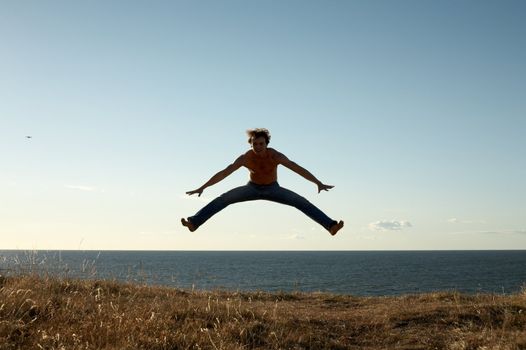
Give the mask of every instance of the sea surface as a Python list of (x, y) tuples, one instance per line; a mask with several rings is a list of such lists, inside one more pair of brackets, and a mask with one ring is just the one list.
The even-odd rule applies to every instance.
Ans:
[(99, 251), (0, 251), (0, 274), (6, 275), (24, 272), (34, 272), (65, 277), (87, 279), (108, 279), (156, 285), (165, 285), (179, 288), (204, 290), (219, 289), (235, 291), (275, 291), (325, 292), (363, 296), (377, 296), (396, 295), (442, 291), (457, 291), (470, 294), (483, 293), (507, 294), (521, 292), (526, 288), (526, 250), (508, 251)]

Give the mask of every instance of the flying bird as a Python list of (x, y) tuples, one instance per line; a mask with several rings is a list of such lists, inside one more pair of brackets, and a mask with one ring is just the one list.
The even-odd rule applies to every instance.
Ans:
[(28, 139), (31, 139), (33, 137), (31, 136), (27, 135), (29, 136), (24, 136)]

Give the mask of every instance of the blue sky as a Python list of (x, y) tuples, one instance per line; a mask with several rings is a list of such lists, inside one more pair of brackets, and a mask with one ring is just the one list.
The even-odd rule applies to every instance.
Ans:
[[(358, 250), (367, 249), (526, 249), (526, 137), (526, 25), (523, 19), (526, 5), (520, 1), (157, 1), (3, 1), (0, 8), (0, 249), (156, 249), (181, 250), (291, 249)], [(261, 201), (230, 206), (192, 234), (179, 225), (180, 218), (192, 215), (210, 199), (248, 180), (244, 168), (207, 190), (201, 198), (185, 196), (248, 149), (244, 130), (264, 126), (272, 132), (271, 145), (335, 188), (317, 195), (316, 186), (284, 168), (278, 169), (280, 184), (305, 196), (332, 217), (345, 220), (346, 227), (334, 238), (294, 208)]]

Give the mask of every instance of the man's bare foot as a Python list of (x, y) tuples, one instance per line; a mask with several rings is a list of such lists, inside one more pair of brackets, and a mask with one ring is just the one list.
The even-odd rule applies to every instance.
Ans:
[(336, 223), (330, 227), (329, 231), (332, 236), (336, 235), (337, 232), (344, 226), (344, 222), (341, 220), (337, 223)]
[(186, 227), (191, 231), (189, 232), (193, 232), (197, 229), (196, 228), (189, 220), (182, 218), (181, 221), (182, 225)]

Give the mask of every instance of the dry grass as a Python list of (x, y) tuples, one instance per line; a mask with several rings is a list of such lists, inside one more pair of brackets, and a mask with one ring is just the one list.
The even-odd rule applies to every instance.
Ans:
[(0, 277), (0, 349), (453, 349), (526, 349), (526, 294), (506, 295), (466, 295), (450, 292), (394, 297), (358, 297), (311, 293), (248, 293), (188, 291), (165, 287), (156, 287), (109, 281), (87, 281), (40, 277), (33, 275)]

